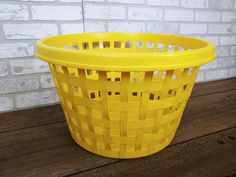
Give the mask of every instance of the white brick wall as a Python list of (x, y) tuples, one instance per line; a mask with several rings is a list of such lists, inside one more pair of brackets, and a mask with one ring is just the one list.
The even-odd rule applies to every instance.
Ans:
[(217, 59), (214, 61), (201, 67), (197, 78), (197, 82), (201, 82), (236, 77), (236, 0), (5, 0), (0, 3), (0, 110), (1, 112), (14, 110), (43, 105), (52, 104), (58, 102), (58, 99), (52, 77), (49, 71), (48, 64), (35, 58), (33, 54), (35, 41), (48, 36), (62, 34), (90, 32), (102, 32), (113, 31), (136, 32), (159, 33), (188, 35), (210, 41), (217, 46)]
[(116, 22), (111, 22), (109, 23), (108, 24), (108, 31), (114, 32), (116, 31), (120, 32), (118, 31), (123, 32), (145, 32), (145, 24), (143, 23), (132, 23)]
[(29, 93), (17, 94), (16, 97), (16, 107), (19, 108), (23, 108), (30, 107), (34, 106), (39, 105), (51, 104), (59, 101), (58, 98), (57, 94), (55, 90), (50, 90), (52, 91), (37, 92)]
[(81, 6), (52, 6), (46, 5), (42, 6), (34, 5), (32, 7), (32, 12), (33, 20), (80, 20), (82, 19), (82, 15), (81, 13), (82, 11)]
[(196, 21), (203, 22), (215, 22), (220, 21), (220, 19), (221, 13), (217, 11), (196, 11), (195, 18)]
[(193, 11), (191, 10), (179, 10), (167, 9), (166, 11), (165, 9), (165, 13), (164, 20), (167, 21), (193, 21)]
[(181, 0), (181, 5), (182, 7), (191, 8), (207, 8), (209, 4), (208, 5), (209, 1), (207, 0)]
[(162, 6), (179, 6), (179, 0), (147, 0), (147, 4), (149, 5)]
[(163, 13), (162, 9), (151, 8), (137, 7), (132, 7), (128, 8), (128, 19), (131, 20), (161, 20), (163, 15)]
[(0, 11), (0, 21), (5, 21), (9, 20), (13, 21), (20, 20), (28, 20), (29, 18), (29, 13), (26, 6), (25, 5), (9, 4), (2, 4), (1, 2)]
[(10, 110), (12, 110), (14, 107), (13, 103), (13, 99), (8, 97), (0, 97), (0, 112), (4, 112)]
[(206, 34), (207, 32), (207, 24), (196, 24), (190, 23), (192, 24), (180, 24), (180, 34)]
[(85, 12), (85, 18), (90, 19), (125, 19), (126, 17), (125, 7), (124, 6), (120, 6), (102, 5), (96, 5), (88, 4), (87, 6), (86, 4), (84, 8)]
[(78, 24), (74, 24), (70, 23), (72, 24), (61, 24), (62, 35), (63, 34), (77, 33), (81, 33), (85, 32), (83, 30), (83, 25), (82, 23)]
[(29, 43), (21, 43), (15, 42), (17, 43), (0, 43), (0, 59), (10, 58), (21, 57), (33, 56), (33, 45)]
[(25, 59), (23, 60), (13, 60), (9, 62), (11, 70), (11, 73), (14, 75), (30, 74), (34, 73), (38, 73), (49, 72), (49, 67), (47, 63), (37, 59)]
[(58, 30), (56, 25), (54, 24), (4, 24), (3, 27), (5, 34), (6, 38), (9, 39), (38, 39), (58, 34)]

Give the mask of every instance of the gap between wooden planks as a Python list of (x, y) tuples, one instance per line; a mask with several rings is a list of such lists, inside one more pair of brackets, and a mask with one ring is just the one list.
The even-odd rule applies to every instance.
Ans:
[[(27, 110), (30, 114), (25, 115), (20, 111), (13, 113), (8, 113), (1, 114), (0, 121), (1, 121), (0, 125), (7, 131), (4, 133), (0, 133), (0, 176), (55, 176), (61, 176), (77, 173), (102, 166), (117, 162), (117, 160), (99, 157), (90, 153), (89, 153), (78, 146), (73, 142), (68, 132), (64, 121), (63, 120), (63, 114), (57, 105), (56, 109), (51, 107), (47, 108), (36, 108), (32, 110)], [(236, 102), (235, 79), (222, 81), (200, 84), (202, 92), (197, 88), (197, 91), (193, 92), (193, 98), (191, 98), (186, 109), (184, 116), (178, 131), (176, 137), (172, 143), (172, 147), (175, 143), (180, 143), (197, 137), (206, 135), (232, 127), (236, 125), (235, 108)], [(8, 126), (4, 126), (1, 118), (5, 115), (12, 120), (6, 121), (10, 128), (10, 130), (5, 129)], [(17, 127), (18, 121), (24, 121), (19, 123), (20, 126)], [(30, 126), (30, 119), (34, 123)], [(52, 122), (48, 121), (51, 116), (52, 118)], [(24, 122), (29, 125), (24, 126)]]

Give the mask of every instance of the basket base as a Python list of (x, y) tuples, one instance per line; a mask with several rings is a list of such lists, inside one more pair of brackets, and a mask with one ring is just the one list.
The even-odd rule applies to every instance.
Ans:
[(148, 156), (156, 153), (160, 151), (166, 147), (170, 144), (174, 137), (175, 133), (174, 134), (174, 135), (166, 140), (164, 144), (163, 142), (160, 146), (156, 146), (158, 147), (151, 150), (153, 151), (137, 151), (127, 152), (126, 154), (122, 155), (117, 151), (112, 151), (97, 149), (93, 149), (89, 146), (83, 142), (78, 140), (71, 134), (72, 137), (75, 142), (84, 149), (89, 152), (93, 153), (93, 154), (101, 156), (110, 158), (123, 159), (129, 159), (140, 158)]

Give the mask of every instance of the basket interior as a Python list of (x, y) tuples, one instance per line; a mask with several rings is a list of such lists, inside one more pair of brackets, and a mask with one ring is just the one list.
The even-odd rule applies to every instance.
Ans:
[(197, 39), (180, 36), (170, 35), (148, 34), (134, 33), (130, 34), (124, 33), (88, 33), (86, 34), (65, 35), (53, 38), (50, 38), (50, 40), (46, 41), (49, 45), (70, 50), (87, 50), (113, 52), (165, 52), (182, 51), (202, 48), (207, 46), (207, 43), (203, 41)]

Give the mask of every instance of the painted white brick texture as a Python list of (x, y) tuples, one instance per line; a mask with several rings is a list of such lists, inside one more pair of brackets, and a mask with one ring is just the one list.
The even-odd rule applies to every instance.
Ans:
[(8, 69), (8, 63), (6, 62), (0, 62), (0, 77), (2, 77), (7, 76), (9, 72)]
[(209, 8), (212, 9), (227, 9), (225, 10), (229, 9), (229, 10), (234, 8), (234, 0), (209, 0)]
[(147, 4), (149, 5), (162, 6), (179, 6), (179, 0), (147, 0)]
[(207, 32), (207, 24), (181, 24), (180, 27), (180, 33), (183, 34), (206, 34)]
[(85, 18), (92, 19), (125, 19), (126, 17), (125, 7), (124, 6), (120, 6), (102, 5), (96, 5), (88, 4), (84, 6), (85, 10)]
[(0, 21), (4, 21), (11, 20), (9, 21), (24, 20), (28, 20), (29, 18), (29, 14), (27, 8), (28, 7), (24, 5), (8, 4), (1, 3), (0, 8)]
[(213, 11), (196, 11), (195, 17), (196, 21), (203, 22), (215, 22), (220, 21), (220, 17), (221, 13), (217, 11), (211, 12)]
[(33, 5), (32, 8), (32, 12), (33, 20), (82, 20), (82, 16), (81, 12), (82, 12), (81, 6), (58, 6), (40, 5)]
[(78, 33), (83, 33), (83, 24), (81, 23), (79, 24), (61, 24), (62, 35), (63, 34)]
[(218, 69), (216, 70), (210, 70), (205, 72), (205, 79), (208, 80), (217, 80), (225, 78), (227, 78), (228, 74), (228, 70), (226, 69)]
[(56, 103), (59, 101), (57, 94), (55, 90), (51, 90), (49, 91), (40, 92), (30, 93), (20, 94), (16, 95), (16, 104), (17, 108), (23, 108), (35, 106), (40, 105), (42, 105)]
[(232, 68), (230, 68), (229, 71), (229, 77), (236, 77), (236, 67)]
[(232, 31), (231, 24), (209, 24), (208, 29), (208, 33), (211, 34), (230, 34)]
[(163, 15), (163, 13), (162, 9), (151, 8), (137, 7), (132, 7), (128, 8), (128, 19), (131, 20), (161, 20)]
[(181, 0), (181, 5), (182, 7), (191, 8), (207, 8), (209, 4), (207, 3), (209, 3), (208, 0)]
[(105, 27), (105, 23), (97, 22), (86, 22), (84, 25), (85, 31), (88, 32), (105, 32), (106, 31)]
[(147, 26), (147, 32), (150, 33), (156, 33), (171, 34), (178, 34), (179, 32), (178, 24), (169, 22), (156, 22), (154, 23), (148, 23)]
[(34, 90), (38, 89), (38, 85), (39, 86), (37, 78), (34, 76), (24, 76), (26, 77), (17, 78), (5, 79), (1, 79), (0, 82), (0, 94), (10, 93), (26, 91)]
[(236, 55), (236, 46), (232, 46), (231, 51), (231, 55)]
[(33, 45), (29, 43), (0, 43), (0, 58), (7, 58), (22, 57), (33, 56)]
[(128, 4), (143, 4), (146, 2), (143, 0), (107, 0), (107, 2), (119, 3)]
[(47, 63), (43, 61), (36, 59), (25, 59), (23, 60), (13, 60), (9, 62), (11, 69), (12, 74), (15, 75), (29, 74), (36, 73), (49, 72), (49, 67)]
[(3, 27), (5, 34), (6, 38), (9, 39), (38, 39), (58, 34), (58, 30), (56, 25), (54, 24), (4, 24)]
[(34, 2), (52, 2), (56, 0), (21, 0), (21, 1)]
[(13, 99), (8, 97), (0, 97), (0, 112), (8, 111), (13, 109), (14, 105), (13, 106), (14, 102), (13, 104)]
[(164, 19), (166, 21), (193, 21), (193, 11), (191, 10), (179, 10), (167, 9), (169, 10), (165, 10), (165, 14)]
[(236, 12), (222, 12), (222, 21), (225, 22), (236, 22)]
[(40, 78), (40, 80), (42, 88), (50, 88), (55, 87), (53, 79), (51, 74), (46, 74), (48, 75), (42, 75)]
[(236, 45), (236, 36), (224, 36), (220, 37), (220, 44), (223, 45)]
[(145, 24), (143, 23), (128, 23), (118, 22), (114, 22), (112, 23), (108, 23), (108, 31), (115, 32), (115, 31), (122, 32), (145, 32)]

